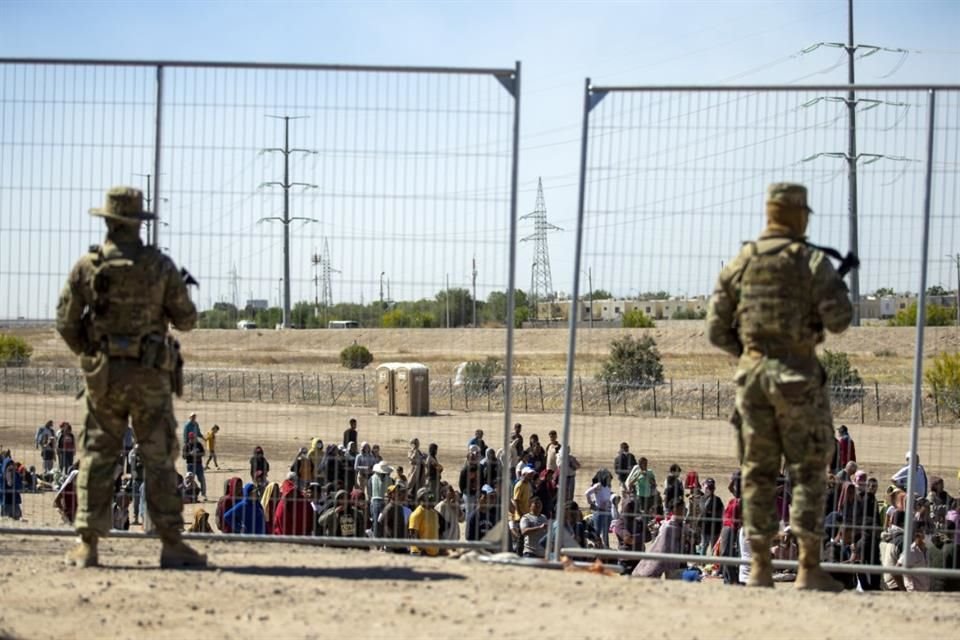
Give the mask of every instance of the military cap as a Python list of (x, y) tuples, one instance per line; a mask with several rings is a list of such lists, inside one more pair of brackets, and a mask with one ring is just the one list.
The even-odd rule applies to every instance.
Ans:
[(807, 203), (807, 188), (799, 183), (781, 182), (770, 184), (767, 189), (767, 204), (779, 204), (784, 207), (805, 209), (809, 213), (813, 213)]
[(128, 224), (138, 224), (143, 221), (156, 219), (155, 214), (143, 210), (143, 194), (141, 190), (126, 186), (114, 186), (107, 191), (104, 206), (99, 208), (91, 208), (89, 214)]

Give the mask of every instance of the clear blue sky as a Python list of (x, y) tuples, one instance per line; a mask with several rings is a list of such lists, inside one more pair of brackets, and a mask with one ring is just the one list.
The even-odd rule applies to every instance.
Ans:
[[(845, 0), (762, 2), (350, 2), (61, 2), (0, 0), (0, 57), (58, 57), (511, 67), (517, 59), (523, 64), (519, 210), (522, 214), (533, 209), (537, 176), (543, 176), (549, 220), (567, 230), (550, 236), (555, 288), (568, 291), (572, 274), (571, 252), (576, 205), (583, 78), (590, 76), (596, 84), (679, 84), (844, 83), (846, 65), (835, 66), (842, 52), (826, 48), (800, 56), (799, 51), (819, 41), (845, 41), (847, 24)], [(957, 83), (960, 48), (956, 43), (960, 1), (878, 2), (856, 2), (856, 42), (910, 50), (908, 56), (883, 52), (858, 62), (858, 82)], [(930, 280), (952, 287), (949, 264), (938, 264)], [(206, 276), (221, 279), (221, 287), (205, 290), (204, 296), (224, 297), (223, 272)], [(626, 295), (628, 287), (595, 280), (593, 284)], [(940, 230), (949, 237), (944, 246), (960, 242), (955, 226)], [(529, 284), (529, 270), (520, 266), (517, 283), (523, 289)], [(376, 294), (375, 275), (362, 288), (367, 299)], [(698, 285), (681, 285), (692, 293), (708, 292), (710, 284)], [(531, 246), (521, 248), (520, 265), (529, 264)], [(737, 243), (710, 249), (733, 255)], [(14, 213), (0, 210), (0, 225)], [(18, 312), (0, 308), (0, 317)], [(871, 249), (887, 250), (885, 243)], [(83, 238), (82, 247), (95, 239)]]

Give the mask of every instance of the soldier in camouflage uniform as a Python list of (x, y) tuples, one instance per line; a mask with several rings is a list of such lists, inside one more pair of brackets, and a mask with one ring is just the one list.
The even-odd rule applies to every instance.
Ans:
[(105, 206), (89, 212), (105, 219), (108, 231), (104, 244), (92, 247), (75, 265), (62, 292), (57, 309), (57, 330), (71, 350), (78, 355), (85, 375), (87, 414), (79, 439), (81, 454), (76, 525), (81, 541), (65, 558), (66, 564), (85, 567), (98, 565), (97, 543), (110, 529), (115, 466), (130, 418), (144, 464), (147, 508), (162, 540), (161, 567), (205, 567), (207, 558), (182, 542), (182, 503), (178, 496), (175, 463), (179, 449), (171, 396), (182, 374), (179, 346), (167, 333), (170, 322), (181, 332), (194, 328), (198, 315), (175, 264), (155, 247), (145, 246), (139, 236), (141, 222), (155, 217), (142, 209), (142, 191), (127, 187), (114, 187), (107, 192)]
[[(776, 480), (784, 458), (794, 487), (790, 526), (801, 544), (796, 588), (838, 591), (843, 587), (820, 569), (826, 469), (833, 452), (833, 428), (825, 377), (814, 349), (824, 338), (824, 329), (837, 334), (849, 326), (853, 313), (846, 286), (824, 253), (806, 244), (805, 233), (810, 212), (805, 186), (779, 182), (768, 187), (766, 207), (767, 226), (756, 242), (745, 243), (737, 257), (723, 268), (710, 301), (707, 321), (710, 343), (739, 358), (735, 379), (737, 384), (736, 405), (740, 417), (739, 442), (742, 464), (743, 516), (751, 548), (768, 551), (779, 526), (775, 512)], [(750, 581), (752, 586), (774, 586), (769, 553), (753, 553)]]

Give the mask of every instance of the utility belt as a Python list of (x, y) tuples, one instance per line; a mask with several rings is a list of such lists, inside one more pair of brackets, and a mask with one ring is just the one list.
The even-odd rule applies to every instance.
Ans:
[(812, 346), (803, 346), (791, 347), (779, 345), (754, 345), (745, 347), (744, 355), (756, 359), (766, 358), (783, 359), (807, 359), (815, 357), (815, 348)]
[(173, 371), (180, 356), (180, 349), (179, 344), (173, 337), (156, 334), (149, 334), (145, 336), (111, 335), (103, 337), (101, 343), (101, 351), (112, 360), (132, 360), (139, 361), (142, 366), (149, 368), (155, 368), (165, 371)]
[(170, 376), (172, 390), (180, 397), (183, 392), (183, 361), (179, 343), (174, 337), (157, 334), (149, 334), (145, 336), (114, 335), (102, 336), (99, 351), (92, 355), (84, 355), (81, 359), (81, 366), (85, 374), (88, 393), (100, 397), (105, 396), (109, 388), (109, 369), (107, 365), (110, 361), (136, 361), (142, 366), (167, 372)]

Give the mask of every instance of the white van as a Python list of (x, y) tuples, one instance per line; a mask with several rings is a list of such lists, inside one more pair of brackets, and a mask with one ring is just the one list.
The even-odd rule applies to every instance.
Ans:
[(328, 321), (327, 329), (355, 329), (360, 327), (359, 322), (351, 320), (336, 320), (332, 321)]
[(248, 320), (241, 320), (237, 322), (237, 329), (242, 330), (254, 330), (258, 328), (255, 322)]

